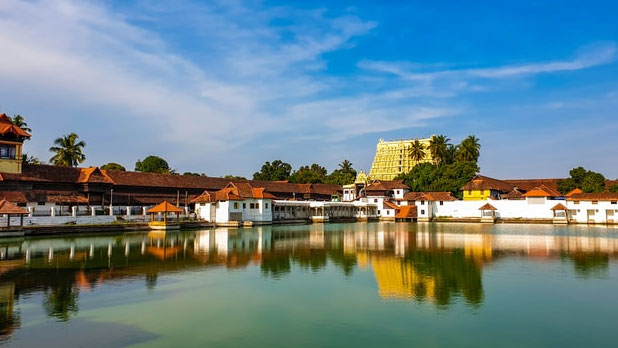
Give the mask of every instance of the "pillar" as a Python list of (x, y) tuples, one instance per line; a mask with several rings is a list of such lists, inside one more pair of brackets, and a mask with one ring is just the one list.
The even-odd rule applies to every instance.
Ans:
[(29, 207), (27, 208), (28, 212), (28, 217), (33, 217), (34, 209), (34, 207)]
[(126, 208), (126, 216), (131, 216), (131, 208), (132, 207), (128, 206)]
[(55, 206), (52, 206), (50, 209), (50, 216), (53, 217), (55, 216)]
[(71, 209), (71, 215), (72, 217), (76, 217), (77, 215), (77, 206), (72, 206)]
[(89, 209), (91, 209), (91, 216), (94, 216), (92, 217), (96, 216), (96, 207), (93, 206)]
[(109, 215), (112, 216), (114, 215), (113, 208), (113, 207), (114, 206), (110, 205)]
[(142, 207), (142, 215), (145, 216), (147, 215), (147, 207)]

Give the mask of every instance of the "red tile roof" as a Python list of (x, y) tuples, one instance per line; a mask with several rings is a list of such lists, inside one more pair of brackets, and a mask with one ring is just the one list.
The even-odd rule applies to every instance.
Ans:
[(431, 201), (453, 201), (458, 200), (452, 196), (451, 192), (410, 192), (403, 196), (403, 200), (412, 201), (418, 201), (422, 200)]
[(396, 214), (395, 217), (396, 219), (400, 219), (417, 218), (417, 207), (415, 206), (401, 206), (399, 210)]
[(552, 206), (551, 210), (555, 211), (558, 210), (568, 210), (568, 208), (564, 205), (561, 203), (556, 204), (553, 208)]
[(373, 183), (366, 187), (365, 191), (389, 191), (395, 189), (409, 189), (409, 186), (405, 185), (402, 180), (394, 180), (392, 181), (374, 181)]
[(513, 190), (514, 185), (509, 183), (505, 181), (492, 178), (480, 175), (476, 175), (472, 180), (462, 187), (462, 190), (495, 190), (506, 193)]
[(501, 196), (503, 199), (512, 200), (520, 200), (525, 199), (524, 195), (521, 191), (516, 188), (515, 187), (512, 191), (506, 194)]
[(535, 187), (527, 192), (522, 196), (526, 197), (558, 197), (562, 196), (559, 192), (544, 185), (539, 185), (541, 186)]
[(492, 205), (488, 203), (486, 203), (486, 204), (480, 207), (479, 210), (497, 210), (497, 208)]
[(265, 188), (254, 188), (248, 182), (238, 183), (229, 182), (227, 186), (224, 188), (215, 192), (204, 191), (201, 195), (193, 199), (190, 203), (203, 203), (220, 201), (252, 199), (274, 199), (275, 196), (265, 191)]
[(577, 188), (576, 188), (572, 190), (565, 195), (566, 197), (570, 197), (576, 194), (579, 194), (584, 192), (581, 189)]
[(170, 212), (171, 213), (181, 213), (184, 211), (183, 210), (167, 201), (164, 201), (152, 208), (148, 209), (147, 213), (151, 214), (154, 213), (166, 213)]
[(383, 204), (383, 209), (393, 209), (398, 210), (399, 208), (400, 207), (393, 203), (388, 201), (384, 201)]
[(17, 206), (14, 204), (4, 199), (3, 199), (1, 200), (0, 201), (0, 214), (16, 214), (23, 215), (28, 214), (30, 213), (26, 210)]
[(29, 138), (31, 137), (31, 135), (18, 126), (14, 125), (10, 117), (4, 113), (0, 115), (0, 135), (5, 135), (10, 133), (20, 137)]
[(583, 201), (595, 200), (596, 201), (602, 200), (611, 201), (618, 201), (618, 193), (603, 192), (601, 193), (583, 193), (575, 194), (567, 198), (567, 200), (576, 201), (582, 200)]
[(557, 185), (558, 181), (563, 180), (559, 178), (547, 178), (543, 179), (510, 179), (502, 180), (520, 189), (525, 191), (529, 191), (533, 189), (542, 185), (554, 190), (557, 191)]

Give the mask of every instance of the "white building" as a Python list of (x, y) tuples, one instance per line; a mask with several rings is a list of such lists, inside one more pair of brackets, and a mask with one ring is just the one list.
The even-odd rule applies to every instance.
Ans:
[(603, 193), (585, 193), (575, 194), (567, 198), (568, 217), (570, 223), (597, 223), (618, 224), (618, 193), (613, 193), (605, 192)]
[(264, 191), (264, 188), (255, 188), (247, 183), (234, 183), (230, 182), (225, 188), (215, 192), (210, 192), (206, 191), (192, 201), (195, 205), (196, 216), (202, 220), (215, 223), (219, 225), (237, 226), (243, 224), (263, 224), (272, 222), (272, 202), (275, 197), (271, 194)]

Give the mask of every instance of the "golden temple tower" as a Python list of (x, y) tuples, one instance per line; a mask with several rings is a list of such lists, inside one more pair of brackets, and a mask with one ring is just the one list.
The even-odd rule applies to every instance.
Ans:
[(411, 151), (412, 145), (415, 139), (407, 139), (403, 140), (387, 141), (380, 139), (377, 145), (376, 152), (369, 176), (373, 180), (392, 180), (399, 175), (408, 173), (417, 163), (432, 162), (432, 158), (429, 149), (430, 137), (425, 139), (417, 139), (424, 145), (425, 151), (425, 157), (420, 161), (413, 160), (411, 156)]

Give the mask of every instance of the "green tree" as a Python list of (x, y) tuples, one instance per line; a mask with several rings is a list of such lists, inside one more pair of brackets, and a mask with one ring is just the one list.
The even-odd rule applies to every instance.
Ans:
[(480, 150), (481, 146), (478, 138), (474, 135), (470, 135), (461, 142), (457, 149), (456, 155), (456, 159), (463, 162), (470, 161), (477, 162), (480, 155)]
[(291, 182), (296, 183), (300, 183), (304, 184), (309, 183), (324, 183), (326, 180), (327, 172), (326, 168), (314, 163), (310, 166), (302, 166), (292, 174), (289, 178)]
[(608, 191), (614, 193), (618, 193), (618, 183), (615, 183), (613, 184), (608, 187)]
[(605, 178), (602, 174), (588, 170), (581, 166), (572, 169), (569, 173), (570, 174), (570, 178), (559, 180), (557, 184), (557, 188), (561, 193), (565, 194), (574, 189), (579, 188), (584, 192), (588, 193), (605, 191)]
[(32, 156), (27, 153), (23, 153), (22, 156), (22, 163), (27, 164), (44, 164), (36, 157)]
[(117, 163), (111, 162), (101, 166), (100, 169), (106, 170), (125, 171), (126, 171), (125, 167)]
[(429, 150), (435, 163), (440, 164), (445, 163), (448, 157), (449, 153), (449, 144), (450, 138), (443, 135), (438, 135), (431, 138), (429, 146)]
[(425, 146), (417, 139), (412, 143), (411, 150), (411, 154), (410, 152), (411, 159), (417, 162), (418, 162), (422, 161), (425, 157), (426, 155), (425, 150)]
[(20, 115), (14, 115), (12, 119), (12, 123), (16, 126), (20, 127), (20, 128), (29, 133), (31, 133), (32, 132), (31, 128), (29, 128), (27, 123), (25, 121), (24, 117), (23, 117)]
[(230, 180), (247, 180), (247, 178), (242, 176), (230, 175), (225, 175), (223, 178)]
[(55, 146), (50, 147), (50, 151), (56, 154), (50, 159), (50, 163), (57, 166), (61, 166), (74, 167), (85, 161), (86, 157), (83, 153), (83, 149), (87, 144), (83, 141), (78, 141), (79, 137), (76, 133), (71, 133), (67, 135), (59, 138), (54, 141)]
[(151, 155), (142, 160), (138, 160), (135, 165), (135, 171), (144, 172), (156, 173), (163, 174), (173, 174), (174, 172), (170, 167), (167, 161), (160, 157)]
[(405, 184), (409, 186), (414, 191), (420, 192), (429, 191), (437, 191), (450, 192), (456, 197), (462, 198), (461, 187), (471, 180), (480, 170), (478, 166), (475, 162), (456, 162), (451, 164), (437, 165), (429, 163), (422, 163), (415, 166), (412, 171), (404, 175), (398, 177), (398, 179), (403, 179)]
[(277, 181), (288, 180), (292, 171), (292, 167), (289, 163), (283, 162), (280, 160), (275, 160), (271, 163), (267, 161), (262, 167), (260, 171), (253, 174), (253, 180), (270, 181)]
[(338, 185), (344, 185), (353, 183), (356, 177), (357, 173), (353, 166), (352, 162), (348, 161), (349, 160), (344, 160), (339, 164), (339, 168), (335, 170), (329, 175), (328, 175), (326, 179), (326, 183)]
[(188, 176), (206, 176), (206, 174), (205, 173), (189, 172), (185, 172), (181, 175)]

